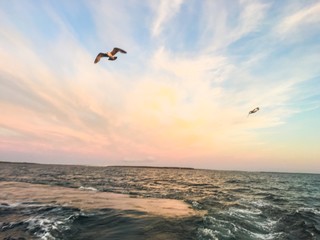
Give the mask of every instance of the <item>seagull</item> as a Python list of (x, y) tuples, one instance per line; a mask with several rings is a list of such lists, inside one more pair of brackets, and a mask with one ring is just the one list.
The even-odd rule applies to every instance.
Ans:
[(259, 107), (256, 107), (256, 108), (250, 111), (249, 110), (248, 117), (250, 114), (257, 113), (255, 112), (259, 111)]
[(120, 52), (126, 54), (127, 52), (122, 49), (115, 47), (111, 52), (103, 53), (99, 53), (96, 57), (94, 62), (95, 64), (99, 62), (102, 56), (103, 57), (108, 57), (108, 61), (109, 60), (113, 61), (117, 59), (116, 54), (116, 53)]

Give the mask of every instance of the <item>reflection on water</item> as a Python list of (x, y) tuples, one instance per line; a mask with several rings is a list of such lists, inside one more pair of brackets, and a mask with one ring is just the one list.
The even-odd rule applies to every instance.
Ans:
[(47, 185), (33, 184), (14, 182), (0, 182), (1, 195), (0, 200), (3, 204), (12, 204), (15, 202), (25, 202), (26, 200), (32, 202), (39, 202), (49, 204), (57, 204), (65, 206), (70, 206), (86, 210), (109, 208), (121, 210), (133, 210), (146, 212), (155, 215), (159, 215), (167, 217), (183, 217), (195, 215), (195, 211), (193, 210), (184, 202), (172, 199), (137, 198), (131, 198), (127, 195), (114, 193), (92, 191), (91, 188), (84, 188), (76, 189), (61, 187), (56, 187)]
[[(95, 167), (0, 163), (0, 177), (2, 190), (9, 181), (42, 184), (40, 188), (34, 188), (28, 196), (20, 183), (11, 183), (21, 188), (14, 190), (15, 194), (2, 197), (1, 213), (2, 223), (1, 234), (9, 235), (18, 230), (22, 232), (20, 236), (36, 237), (40, 234), (50, 234), (53, 238), (40, 235), (44, 239), (70, 239), (70, 236), (80, 239), (106, 239), (226, 239), (320, 239), (320, 175), (307, 174), (256, 173), (178, 169), (111, 167)], [(131, 197), (121, 195), (114, 198), (109, 198), (109, 192), (127, 194)], [(66, 188), (48, 188), (49, 185), (68, 187)], [(55, 192), (48, 193), (49, 189), (60, 189)], [(183, 200), (176, 202), (171, 202), (166, 199)], [(26, 209), (21, 216), (19, 208)], [(37, 202), (42, 206), (34, 206)], [(182, 211), (187, 215), (179, 215)], [(160, 212), (161, 204), (164, 211)], [(13, 204), (19, 202), (17, 206)]]

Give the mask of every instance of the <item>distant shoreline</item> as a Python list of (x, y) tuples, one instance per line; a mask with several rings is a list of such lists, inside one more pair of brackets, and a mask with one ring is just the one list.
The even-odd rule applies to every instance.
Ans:
[(134, 168), (150, 168), (165, 169), (182, 169), (191, 170), (195, 170), (195, 168), (187, 167), (166, 167), (150, 166), (138, 166), (122, 165), (111, 165), (107, 167), (119, 167)]
[(255, 171), (241, 170), (231, 170), (211, 169), (196, 168), (186, 167), (180, 167), (150, 166), (141, 166), (121, 165), (91, 165), (71, 164), (64, 164), (44, 163), (24, 162), (16, 162), (4, 161), (0, 161), (0, 164), (9, 164), (24, 165), (22, 164), (29, 165), (42, 165), (63, 166), (75, 166), (82, 167), (103, 168), (133, 168), (154, 169), (162, 169), (193, 170), (202, 170), (211, 171), (232, 172), (250, 172), (255, 173), (276, 174), (306, 174), (319, 175), (320, 173), (312, 172), (293, 172), (273, 171), (263, 171), (259, 170)]
[(187, 167), (170, 167), (152, 166), (140, 166), (122, 165), (116, 165), (98, 166), (85, 165), (69, 164), (64, 164), (42, 163), (24, 162), (16, 162), (4, 161), (0, 161), (0, 164), (4, 164), (2, 163), (9, 164), (15, 164), (20, 165), (24, 164), (37, 165), (47, 165), (66, 166), (76, 166), (95, 167), (103, 167), (128, 168), (145, 168), (147, 169), (151, 168), (160, 169), (174, 169), (195, 170), (195, 168)]

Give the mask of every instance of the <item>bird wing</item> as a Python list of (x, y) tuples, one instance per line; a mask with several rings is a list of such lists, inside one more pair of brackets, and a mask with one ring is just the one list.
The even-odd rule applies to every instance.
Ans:
[(116, 47), (112, 49), (114, 50), (111, 51), (111, 53), (113, 56), (118, 52), (120, 52), (125, 54), (128, 53), (124, 50)]
[(96, 56), (94, 63), (98, 63), (100, 61), (101, 57), (106, 57), (107, 55), (108, 54), (100, 53)]
[(102, 54), (100, 52), (96, 57), (94, 61), (95, 64), (99, 62), (101, 58)]
[(252, 110), (251, 110), (248, 115), (251, 114), (252, 114), (258, 111), (259, 109), (260, 108), (256, 108)]

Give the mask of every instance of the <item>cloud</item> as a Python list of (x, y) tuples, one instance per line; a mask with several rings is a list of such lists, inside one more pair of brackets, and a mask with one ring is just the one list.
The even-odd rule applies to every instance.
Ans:
[(158, 1), (153, 7), (155, 10), (155, 18), (153, 21), (151, 30), (152, 36), (156, 37), (160, 35), (165, 27), (179, 10), (183, 2), (183, 0), (161, 0), (159, 5)]
[[(315, 45), (308, 44), (300, 47), (285, 48), (278, 37), (263, 28), (272, 22), (269, 17), (273, 16), (271, 4), (263, 1), (239, 1), (232, 5), (219, 1), (192, 2), (195, 10), (181, 1), (163, 1), (159, 4), (152, 3), (153, 11), (140, 14), (145, 10), (150, 10), (150, 6), (132, 1), (89, 1), (84, 3), (86, 10), (85, 21), (92, 21), (89, 28), (73, 20), (84, 16), (63, 14), (65, 10), (73, 8), (72, 3), (60, 11), (49, 4), (41, 8), (48, 21), (53, 24), (54, 36), (49, 38), (29, 12), (28, 3), (17, 12), (24, 10), (22, 15), (16, 14), (18, 22), (12, 21), (10, 13), (0, 12), (0, 106), (2, 114), (0, 121), (0, 140), (2, 149), (49, 152), (59, 152), (64, 155), (90, 156), (100, 163), (104, 160), (115, 163), (119, 161), (133, 162), (157, 160), (156, 164), (176, 164), (172, 159), (189, 159), (189, 163), (195, 159), (229, 158), (238, 154), (249, 157), (259, 156), (260, 152), (251, 153), (251, 146), (267, 146), (268, 142), (260, 131), (286, 123), (288, 118), (301, 110), (292, 101), (301, 91), (299, 86), (319, 73)], [(104, 61), (99, 64), (92, 64), (97, 52), (106, 50), (116, 44), (128, 50), (128, 54), (119, 56), (116, 62)], [(301, 31), (300, 27), (309, 21), (309, 15), (318, 19), (312, 6), (307, 12), (292, 18), (286, 15), (283, 21), (290, 31)], [(27, 18), (32, 30), (32, 37), (20, 29), (18, 23)], [(171, 34), (164, 36), (169, 27), (171, 31), (186, 22), (192, 23), (192, 30), (185, 26)], [(248, 111), (257, 106), (262, 110), (247, 119)], [(306, 97), (310, 93), (310, 84), (306, 84), (302, 92)], [(144, 21), (153, 17), (152, 30), (148, 29), (150, 21)], [(306, 98), (303, 106), (308, 108), (310, 101)], [(33, 7), (32, 13), (37, 13), (37, 8)], [(317, 106), (313, 99), (312, 106)]]
[(200, 22), (201, 26), (200, 38), (201, 46), (209, 51), (219, 51), (223, 50), (231, 44), (235, 42), (249, 34), (259, 30), (267, 14), (267, 11), (271, 5), (257, 1), (252, 1), (244, 0), (230, 6), (227, 2), (219, 1), (205, 1), (202, 8), (203, 12)]
[(285, 35), (294, 32), (298, 31), (300, 29), (306, 28), (317, 27), (317, 25), (319, 29), (320, 17), (320, 2), (309, 7), (306, 7), (298, 11), (291, 14), (291, 15), (287, 16), (281, 21), (276, 29), (279, 34), (283, 34)]
[(187, 54), (181, 54), (173, 53), (167, 50), (163, 47), (160, 47), (154, 54), (151, 61), (152, 65), (155, 70), (160, 72), (165, 71), (166, 73), (184, 81), (190, 80), (191, 81), (198, 82), (204, 80), (208, 80), (209, 74), (215, 72), (214, 76), (212, 77), (212, 81), (220, 81), (224, 79), (220, 76), (222, 71), (226, 71), (229, 66), (227, 60), (224, 56), (213, 56), (208, 53), (204, 52), (200, 52), (195, 55), (193, 53)]
[(236, 27), (233, 32), (232, 40), (234, 41), (239, 39), (249, 33), (256, 32), (259, 27), (259, 26), (265, 18), (269, 5), (264, 3), (259, 2), (261, 1), (242, 0), (241, 2), (240, 0), (240, 8), (241, 8), (239, 17), (238, 18), (238, 23)]
[[(50, 48), (46, 48), (45, 54), (42, 50), (46, 47), (47, 41), (32, 42), (28, 36), (22, 34), (16, 26), (4, 25), (0, 31), (2, 38), (1, 64), (0, 75), (1, 108), (4, 115), (1, 119), (0, 125), (17, 132), (22, 136), (20, 146), (27, 145), (54, 147), (59, 149), (68, 148), (75, 150), (82, 146), (89, 145), (88, 149), (97, 147), (101, 152), (110, 143), (112, 135), (111, 131), (117, 123), (114, 113), (118, 107), (114, 95), (119, 94), (119, 84), (112, 80), (117, 77), (93, 63), (94, 55), (89, 53), (76, 39), (72, 32), (66, 30), (63, 22), (58, 14), (50, 15), (57, 23), (57, 29), (61, 30), (56, 40), (51, 42)], [(19, 142), (17, 138), (13, 140), (8, 131), (2, 134), (7, 134), (12, 145), (15, 146), (14, 141)], [(38, 39), (43, 39), (42, 32), (34, 31)], [(110, 91), (107, 95), (101, 89), (106, 89)], [(28, 138), (28, 142), (22, 140)]]

